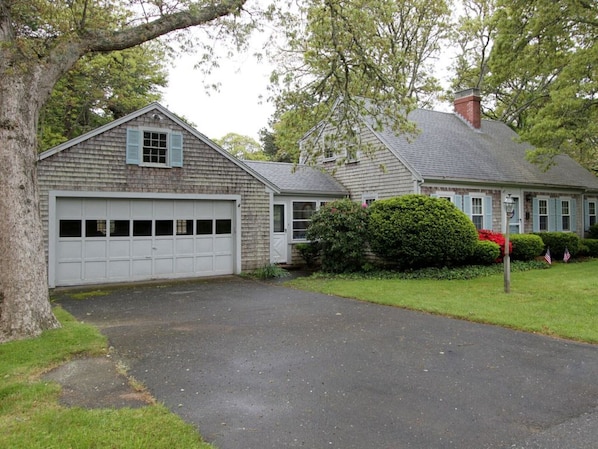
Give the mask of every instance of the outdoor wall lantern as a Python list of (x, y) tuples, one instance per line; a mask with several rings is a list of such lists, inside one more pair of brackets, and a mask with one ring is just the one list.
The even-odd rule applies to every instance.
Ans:
[(510, 253), (509, 249), (510, 243), (510, 220), (514, 215), (515, 203), (510, 194), (508, 194), (504, 201), (505, 210), (506, 214), (506, 222), (505, 243), (504, 256), (503, 260), (504, 264), (504, 289), (505, 293), (510, 293)]

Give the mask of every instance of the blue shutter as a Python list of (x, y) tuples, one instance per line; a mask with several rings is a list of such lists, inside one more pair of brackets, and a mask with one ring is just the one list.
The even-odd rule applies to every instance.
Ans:
[(484, 214), (484, 229), (491, 230), (493, 229), (492, 216), (492, 197), (490, 196), (485, 196), (483, 200)]
[(576, 232), (576, 220), (577, 216), (576, 209), (576, 199), (571, 199), (570, 202), (570, 227), (572, 232)]
[(589, 210), (589, 200), (585, 199), (587, 200), (584, 200), (584, 222), (583, 220), (584, 226), (584, 230), (588, 230), (590, 221)]
[(460, 195), (455, 195), (454, 199), (456, 207), (460, 210), (463, 211), (463, 197)]
[(469, 195), (465, 195), (466, 196), (463, 196), (463, 211), (470, 219), (471, 217), (471, 198)]
[(557, 199), (553, 198), (552, 198), (550, 199), (549, 200), (549, 205), (548, 230), (549, 232), (553, 232), (557, 230), (557, 218), (561, 216), (557, 212)]
[(540, 231), (539, 226), (540, 226), (539, 221), (539, 202), (538, 198), (533, 198), (532, 215), (532, 228), (533, 232), (538, 232)]
[(170, 135), (170, 165), (173, 167), (183, 167), (183, 138), (182, 133), (176, 132), (172, 132)]
[(126, 164), (132, 164), (139, 165), (140, 161), (140, 148), (141, 144), (140, 139), (140, 130), (131, 128), (127, 128), (126, 141)]

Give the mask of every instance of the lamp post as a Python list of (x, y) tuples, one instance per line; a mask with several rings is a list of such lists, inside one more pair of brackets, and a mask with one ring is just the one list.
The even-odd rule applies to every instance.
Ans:
[(510, 254), (509, 250), (510, 242), (510, 219), (514, 216), (514, 211), (515, 203), (510, 194), (505, 198), (504, 203), (506, 215), (506, 226), (505, 239), (504, 260), (503, 258), (504, 266), (504, 289), (505, 293), (510, 293)]

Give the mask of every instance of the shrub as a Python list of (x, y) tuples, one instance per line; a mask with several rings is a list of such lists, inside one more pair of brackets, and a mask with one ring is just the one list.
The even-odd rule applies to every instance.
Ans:
[(256, 278), (261, 279), (281, 278), (289, 276), (289, 272), (282, 268), (274, 264), (268, 264), (255, 270), (250, 275)]
[(321, 266), (324, 271), (339, 273), (359, 270), (365, 262), (365, 249), (367, 241), (367, 235), (368, 211), (366, 207), (347, 199), (329, 202), (313, 215), (310, 225), (307, 230), (307, 239), (317, 241), (320, 249)]
[(509, 237), (512, 243), (512, 250), (511, 257), (513, 260), (530, 261), (541, 255), (544, 249), (544, 243), (539, 235), (529, 234), (514, 234)]
[(598, 239), (598, 223), (595, 224), (590, 226), (588, 230), (588, 235), (590, 239)]
[[(497, 262), (501, 257), (501, 248), (498, 244), (493, 241), (487, 240), (478, 240), (475, 245), (473, 254), (471, 258), (471, 263), (475, 265), (490, 265)], [(504, 241), (503, 244), (504, 247)]]
[(576, 255), (579, 249), (580, 239), (577, 234), (565, 232), (542, 232), (540, 233), (536, 233), (542, 240), (546, 248), (549, 248), (553, 259), (562, 259), (566, 248), (568, 249), (572, 257)]
[[(598, 257), (598, 239), (582, 239), (580, 243), (580, 249), (577, 254), (592, 257)], [(583, 252), (581, 251), (583, 247)]]
[[(500, 251), (495, 261), (500, 263), (504, 257), (505, 251), (505, 245), (506, 241), (505, 236), (501, 233), (494, 232), (489, 230), (478, 230), (478, 239), (485, 241), (490, 241), (496, 243), (499, 247)], [(510, 241), (509, 249), (510, 254), (512, 250), (512, 244)]]
[(318, 261), (320, 249), (319, 242), (312, 242), (300, 243), (295, 246), (303, 260), (304, 260), (308, 268), (314, 267)]
[(410, 268), (459, 265), (472, 256), (478, 238), (476, 229), (470, 219), (451, 202), (422, 195), (412, 194), (374, 202), (370, 207), (369, 237), (371, 250), (379, 257), (396, 263), (403, 268)]

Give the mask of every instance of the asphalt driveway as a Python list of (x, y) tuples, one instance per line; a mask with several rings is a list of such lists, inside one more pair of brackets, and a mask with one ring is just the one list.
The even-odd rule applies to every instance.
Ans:
[(398, 309), (301, 291), (270, 284), (232, 277), (188, 283), (131, 287), (113, 290), (109, 295), (80, 300), (70, 300), (65, 292), (56, 295), (60, 304), (80, 320), (99, 326), (119, 355), (130, 367), (130, 374), (145, 384), (156, 398), (197, 427), (205, 438), (222, 449), (257, 449), (290, 447), (355, 449), (526, 448), (598, 448), (598, 347)]

